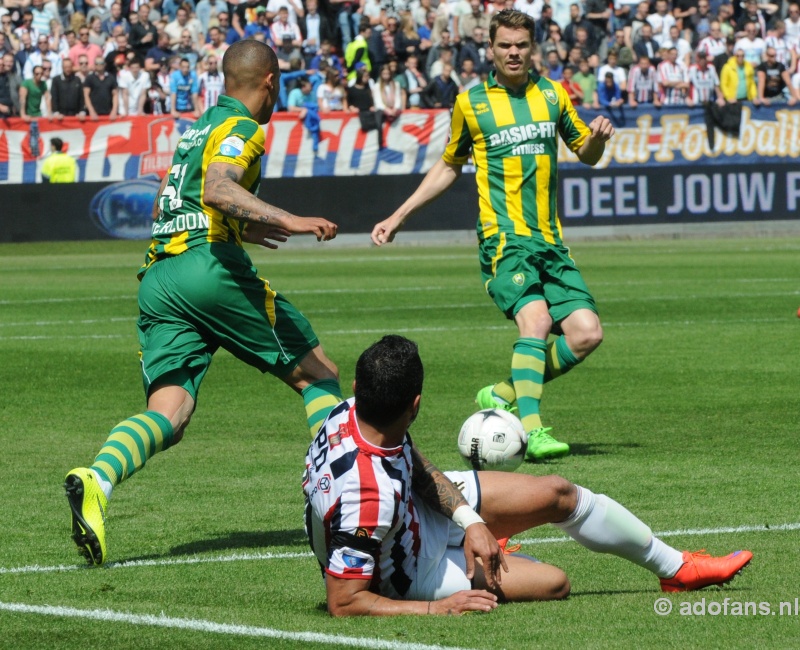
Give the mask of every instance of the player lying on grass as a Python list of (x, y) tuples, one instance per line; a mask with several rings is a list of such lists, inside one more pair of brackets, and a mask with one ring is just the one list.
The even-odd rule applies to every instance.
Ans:
[(570, 584), (563, 570), (521, 555), (505, 555), (497, 540), (551, 522), (590, 550), (618, 555), (658, 575), (662, 591), (685, 591), (728, 582), (753, 558), (749, 551), (737, 551), (723, 558), (675, 550), (651, 534), (651, 529), (616, 501), (556, 476), (543, 477), (490, 471), (440, 472), (417, 450), (406, 431), (419, 412), (424, 372), (416, 344), (400, 336), (387, 336), (367, 349), (357, 361), (353, 397), (337, 405), (309, 448), (303, 482), (306, 499), (306, 530), (325, 577), (328, 609), (332, 615), (460, 614), (469, 611), (492, 611), (500, 602), (561, 599), (569, 594)]

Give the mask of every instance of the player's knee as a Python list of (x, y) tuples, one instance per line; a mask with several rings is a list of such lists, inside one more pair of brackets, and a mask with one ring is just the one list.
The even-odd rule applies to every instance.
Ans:
[(571, 587), (569, 580), (565, 572), (559, 568), (551, 565), (546, 565), (539, 564), (534, 587), (529, 596), (531, 600), (549, 601), (552, 600), (562, 600), (568, 597), (570, 593)]
[(177, 425), (173, 423), (173, 431), (172, 446), (173, 446), (180, 442), (184, 435), (185, 430), (189, 423), (191, 419), (191, 414), (179, 423)]
[(570, 595), (571, 585), (565, 572), (558, 570), (559, 575), (554, 576), (551, 587), (551, 596), (550, 600), (561, 600), (565, 599)]
[(337, 366), (328, 358), (325, 371), (328, 374), (320, 379), (331, 379), (339, 381), (339, 370)]
[(583, 328), (570, 337), (569, 344), (575, 355), (582, 359), (595, 350), (603, 342), (603, 331), (598, 321), (595, 325), (589, 327)]
[(549, 495), (549, 506), (552, 513), (552, 521), (557, 522), (562, 521), (570, 516), (574, 511), (577, 506), (578, 493), (575, 485), (562, 477), (553, 474), (552, 476), (544, 477), (548, 483), (547, 487)]

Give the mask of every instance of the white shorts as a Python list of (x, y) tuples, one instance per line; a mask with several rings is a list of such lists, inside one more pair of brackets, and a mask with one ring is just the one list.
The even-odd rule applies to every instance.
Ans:
[[(434, 511), (419, 500), (415, 499), (414, 504), (419, 516), (421, 546), (417, 561), (417, 574), (404, 598), (411, 600), (437, 600), (447, 597), (460, 590), (471, 589), (471, 582), (466, 576), (466, 562), (463, 549), (464, 531), (451, 520)], [(476, 471), (449, 471), (444, 474), (458, 486), (470, 506), (478, 512), (480, 507), (480, 487)]]

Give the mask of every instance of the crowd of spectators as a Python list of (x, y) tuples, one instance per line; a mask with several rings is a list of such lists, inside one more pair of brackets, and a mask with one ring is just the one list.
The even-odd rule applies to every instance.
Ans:
[(537, 22), (535, 65), (539, 73), (562, 84), (575, 104), (594, 108), (642, 105), (694, 105), (750, 101), (755, 104), (796, 103), (800, 96), (800, 0), (734, 0), (581, 0), (327, 0), (149, 0), (3, 0), (0, 9), (0, 114), (30, 120), (43, 117), (115, 118), (120, 115), (200, 113), (225, 91), (221, 63), (228, 46), (242, 37), (269, 43), (276, 51), (282, 73), (278, 110), (290, 110), (312, 125), (321, 110), (359, 113), (366, 128), (376, 128), (408, 109), (452, 107), (456, 94), (486, 80), (493, 67), (488, 38), (491, 14), (510, 7), (530, 14)]

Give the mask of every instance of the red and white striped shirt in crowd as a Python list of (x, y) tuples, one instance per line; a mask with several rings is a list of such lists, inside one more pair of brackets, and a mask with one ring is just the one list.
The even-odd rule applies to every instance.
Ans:
[(402, 445), (394, 448), (379, 448), (363, 439), (355, 415), (355, 399), (351, 398), (334, 408), (309, 448), (303, 480), (303, 488), (306, 498), (305, 523), (312, 549), (324, 572), (340, 578), (370, 580), (372, 590), (391, 598), (403, 598), (417, 575), (417, 556), (421, 545), (418, 514), (415, 509), (411, 491), (412, 458), (410, 437), (406, 436)]
[(658, 87), (656, 70), (651, 66), (645, 71), (637, 65), (630, 68), (627, 88), (629, 96), (639, 103), (653, 103)]
[(707, 56), (709, 60), (713, 60), (717, 56), (724, 53), (726, 50), (726, 42), (724, 38), (714, 38), (709, 36), (702, 39), (699, 43), (696, 49), (696, 52), (704, 52)]
[(706, 63), (704, 65), (694, 64), (690, 66), (688, 74), (690, 85), (690, 98), (694, 104), (700, 104), (714, 101), (716, 97), (716, 89), (720, 83), (716, 70), (713, 65)]
[(686, 93), (684, 89), (680, 88), (665, 86), (664, 82), (687, 82), (686, 69), (679, 64), (668, 61), (662, 61), (658, 66), (659, 89), (662, 102), (666, 105), (684, 105), (686, 102)]

